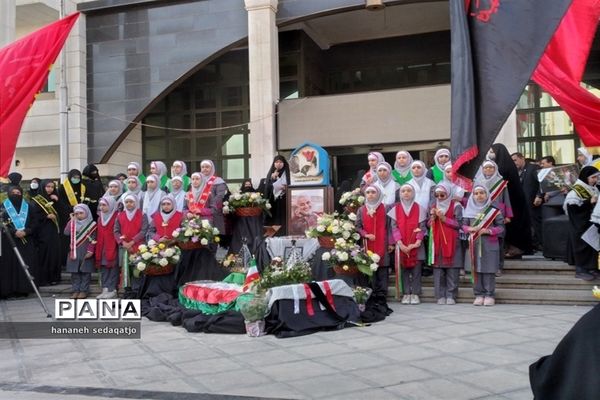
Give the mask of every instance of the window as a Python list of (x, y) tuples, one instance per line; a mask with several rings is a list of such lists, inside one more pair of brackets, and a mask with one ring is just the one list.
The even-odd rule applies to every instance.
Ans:
[(545, 156), (553, 156), (559, 164), (568, 164), (576, 162), (576, 150), (580, 145), (574, 126), (568, 115), (563, 111), (553, 98), (535, 83), (530, 83), (526, 87), (519, 100), (517, 107), (517, 143), (518, 151), (523, 153), (525, 157), (537, 160)]
[(41, 91), (43, 93), (54, 93), (56, 88), (56, 72), (55, 68), (51, 68), (49, 72), (47, 80), (43, 87)]
[[(221, 176), (229, 183), (241, 182), (249, 173), (248, 128), (244, 125), (249, 119), (248, 72), (248, 60), (247, 49), (227, 53), (199, 71), (166, 96), (144, 119), (143, 123), (162, 127), (186, 129), (190, 132), (148, 127), (143, 126), (143, 157), (145, 170), (151, 160), (163, 160), (169, 167), (174, 160), (186, 160), (189, 174), (200, 170), (200, 162), (205, 159), (210, 159), (215, 163), (217, 175)], [(222, 127), (232, 127), (225, 129), (214, 129)]]

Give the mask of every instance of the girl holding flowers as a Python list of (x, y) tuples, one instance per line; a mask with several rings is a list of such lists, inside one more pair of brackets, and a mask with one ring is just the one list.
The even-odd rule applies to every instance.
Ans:
[(501, 251), (498, 238), (504, 233), (504, 218), (500, 210), (492, 206), (489, 192), (485, 185), (475, 183), (463, 215), (463, 231), (468, 234), (470, 261), (474, 282), (475, 306), (493, 306), (495, 302), (495, 275), (499, 267), (499, 251)]
[(384, 197), (384, 193), (378, 185), (369, 185), (364, 188), (365, 198), (365, 204), (358, 209), (355, 226), (357, 231), (364, 240), (364, 251), (376, 253), (379, 257), (379, 268), (375, 271), (373, 281), (373, 291), (375, 295), (387, 296), (388, 269), (389, 259), (387, 249), (387, 236), (388, 228), (387, 223), (386, 208), (383, 203)]
[(425, 235), (426, 211), (416, 201), (416, 190), (410, 183), (400, 186), (400, 202), (395, 204), (388, 213), (393, 222), (391, 223), (390, 250), (393, 250), (395, 244), (396, 284), (396, 289), (399, 294), (401, 282), (403, 295), (402, 304), (420, 304), (422, 263), (425, 257), (422, 241)]

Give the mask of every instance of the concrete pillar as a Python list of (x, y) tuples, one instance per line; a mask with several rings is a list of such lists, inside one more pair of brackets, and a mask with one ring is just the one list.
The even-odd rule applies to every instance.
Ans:
[(248, 40), (249, 62), (249, 96), (250, 100), (249, 149), (250, 153), (249, 174), (255, 185), (265, 176), (271, 164), (275, 151), (275, 105), (279, 98), (279, 67), (278, 44), (278, 30), (276, 24), (276, 16), (278, 0), (245, 0), (245, 6), (248, 13)]
[(15, 0), (2, 0), (0, 3), (0, 48), (4, 47), (15, 40), (16, 18), (16, 4)]

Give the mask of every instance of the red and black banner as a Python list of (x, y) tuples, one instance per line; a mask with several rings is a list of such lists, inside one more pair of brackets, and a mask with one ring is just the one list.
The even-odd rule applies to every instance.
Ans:
[[(516, 105), (522, 92), (532, 76), (562, 20), (575, 4), (584, 3), (588, 8), (597, 7), (599, 0), (450, 0), (452, 69), (451, 136), (452, 153), (454, 158), (453, 169), (457, 178), (472, 178), (508, 117)], [(569, 53), (568, 60), (569, 65), (585, 65), (589, 51), (589, 44), (586, 51)], [(567, 34), (570, 43), (576, 43), (592, 29), (570, 29)], [(565, 47), (561, 44), (554, 53), (561, 53)], [(585, 19), (587, 24), (594, 24), (594, 17)], [(594, 28), (598, 21), (596, 16)]]
[(0, 176), (4, 177), (8, 174), (22, 124), (27, 113), (37, 94), (42, 88), (47, 78), (50, 68), (60, 52), (69, 33), (80, 14), (76, 13), (46, 26), (0, 49)]

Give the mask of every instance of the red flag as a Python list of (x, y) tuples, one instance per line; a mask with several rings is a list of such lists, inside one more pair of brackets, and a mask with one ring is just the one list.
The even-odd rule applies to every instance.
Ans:
[(16, 41), (0, 50), (0, 176), (7, 176), (15, 150), (18, 137), (25, 117), (37, 94), (42, 88), (47, 78), (50, 68), (58, 56), (71, 29), (80, 14), (76, 13), (46, 26)]
[(541, 59), (532, 77), (542, 88), (552, 96), (573, 121), (577, 132), (586, 146), (600, 146), (600, 99), (589, 92), (580, 85), (600, 16), (600, 0), (573, 0), (573, 1)]

